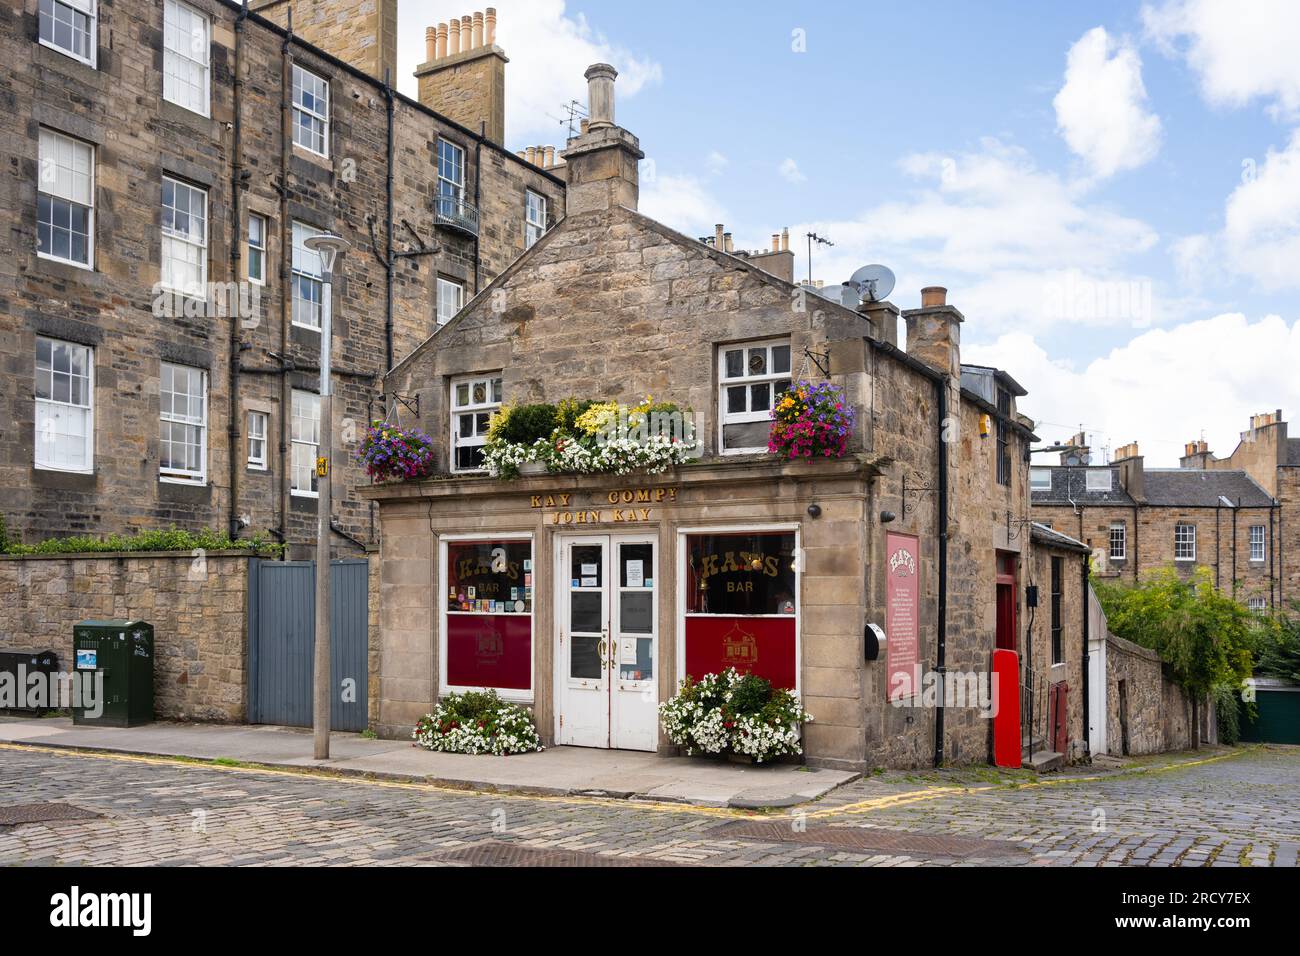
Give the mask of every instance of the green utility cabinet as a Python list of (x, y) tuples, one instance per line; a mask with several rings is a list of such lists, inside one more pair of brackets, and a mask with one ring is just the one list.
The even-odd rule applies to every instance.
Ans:
[(102, 674), (102, 712), (96, 717), (85, 707), (73, 707), (74, 724), (127, 727), (153, 722), (154, 716), (154, 633), (152, 625), (139, 621), (114, 620), (100, 621), (89, 620), (78, 623), (74, 629), (74, 657), (76, 670), (84, 679), (98, 673)]

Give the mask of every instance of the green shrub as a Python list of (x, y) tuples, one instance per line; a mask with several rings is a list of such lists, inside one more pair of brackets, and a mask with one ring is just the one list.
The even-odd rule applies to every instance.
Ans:
[(500, 431), (500, 438), (511, 443), (529, 445), (541, 438), (549, 438), (557, 425), (557, 411), (555, 405), (545, 404), (517, 405), (510, 410), (509, 417)]
[(6, 539), (2, 553), (20, 555), (102, 553), (111, 552), (194, 551), (244, 551), (266, 557), (278, 557), (285, 547), (271, 539), (269, 535), (259, 533), (249, 538), (232, 539), (226, 534), (204, 529), (194, 532), (172, 528), (165, 530), (150, 530), (131, 535), (112, 534), (104, 537), (80, 536), (47, 539), (33, 545), (25, 545)]
[(1300, 681), (1300, 602), (1292, 605), (1293, 614), (1280, 617), (1276, 622), (1276, 630), (1263, 639), (1258, 650), (1258, 674), (1262, 676)]

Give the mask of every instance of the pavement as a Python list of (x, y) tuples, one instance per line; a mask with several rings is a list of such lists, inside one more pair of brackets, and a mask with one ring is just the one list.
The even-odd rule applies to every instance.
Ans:
[(765, 812), (634, 799), (452, 789), (431, 784), (307, 770), (201, 763), (174, 758), (0, 743), (0, 865), (175, 866), (614, 866), (1061, 867), (1295, 867), (1300, 846), (1300, 747), (1212, 748), (1127, 762), (1121, 769), (1048, 775), (985, 768), (868, 774), (800, 807)]
[(309, 729), (270, 726), (158, 723), (129, 728), (77, 726), (68, 718), (0, 718), (0, 742), (219, 761), (279, 768), (312, 769), (481, 791), (514, 791), (545, 795), (585, 795), (751, 809), (793, 806), (813, 800), (856, 778), (858, 774), (783, 763), (759, 766), (734, 764), (705, 758), (668, 758), (649, 753), (564, 747), (506, 757), (436, 753), (414, 746), (411, 742), (374, 739), (348, 733), (332, 733), (329, 761), (313, 759), (313, 738)]

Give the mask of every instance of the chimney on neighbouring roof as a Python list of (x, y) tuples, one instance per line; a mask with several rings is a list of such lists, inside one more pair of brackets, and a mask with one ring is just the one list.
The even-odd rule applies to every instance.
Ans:
[(1207, 468), (1211, 457), (1207, 441), (1202, 439), (1185, 444), (1184, 454), (1180, 459), (1180, 468), (1195, 469), (1203, 470)]
[(636, 211), (639, 195), (639, 162), (644, 156), (636, 136), (615, 124), (615, 81), (618, 75), (614, 67), (602, 63), (592, 65), (585, 73), (588, 84), (588, 122), (584, 133), (570, 141), (561, 157), (567, 165), (566, 215), (571, 215), (607, 209), (618, 205)]
[(861, 303), (856, 310), (871, 323), (871, 335), (878, 340), (896, 347), (898, 342), (898, 320), (901, 314), (899, 308), (889, 301), (870, 301)]
[(1120, 477), (1121, 487), (1137, 500), (1144, 500), (1144, 459), (1140, 452), (1138, 443), (1135, 441), (1120, 447), (1116, 450), (1113, 464), (1118, 465)]
[(1067, 443), (1068, 447), (1060, 453), (1060, 464), (1066, 466), (1085, 466), (1091, 463), (1090, 447), (1087, 442), (1086, 432), (1081, 431), (1069, 439)]
[[(294, 34), (299, 38), (325, 51), (378, 80), (395, 84), (397, 80), (397, 0), (250, 0), (249, 9), (282, 27), (286, 26), (291, 12)], [(75, 4), (83, 10), (86, 4)]]
[(495, 8), (488, 7), (485, 11), (452, 19), (426, 31), (426, 50), (427, 62), (417, 67), (418, 99), (422, 104), (475, 131), (482, 129), (487, 138), (497, 143), (504, 143), (505, 65), (509, 60), (495, 42), (497, 18)]
[(960, 380), (960, 327), (965, 318), (956, 308), (946, 303), (947, 290), (941, 286), (925, 287), (921, 292), (922, 304), (919, 309), (905, 310), (902, 314), (907, 324), (906, 352), (955, 380)]

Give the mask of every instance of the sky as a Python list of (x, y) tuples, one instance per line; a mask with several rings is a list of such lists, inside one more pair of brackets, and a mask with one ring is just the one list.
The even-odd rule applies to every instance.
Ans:
[[(868, 262), (885, 264), (899, 277), (891, 300), (902, 309), (919, 307), (921, 287), (941, 284), (963, 316), (962, 360), (1004, 368), (1030, 392), (1019, 404), (1048, 444), (1084, 428), (1099, 455), (1138, 440), (1149, 466), (1175, 466), (1185, 443), (1204, 437), (1219, 456), (1230, 454), (1253, 413), (1300, 415), (1300, 44), (1300, 0), (1153, 0), (1145, 2), (746, 2), (498, 0), (498, 44), (506, 51), (506, 146), (564, 145), (564, 104), (586, 99), (585, 67), (597, 61), (617, 66), (617, 122), (641, 138), (641, 211), (696, 237), (724, 222), (740, 249), (767, 247), (772, 233), (789, 227), (798, 278), (808, 276), (807, 232), (834, 242), (814, 249), (811, 276), (835, 284)], [(412, 97), (426, 26), (476, 9), (439, 0), (400, 0), (399, 77)]]

